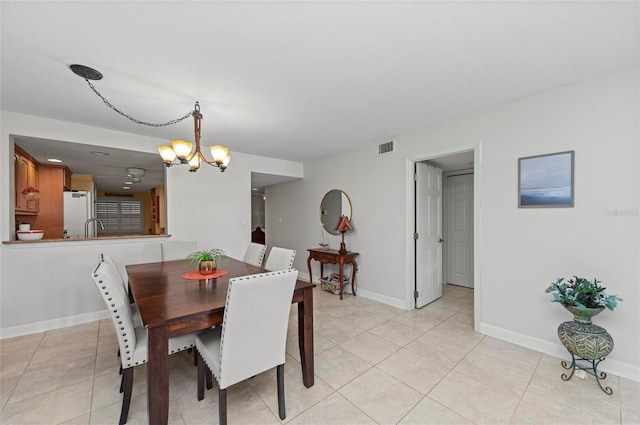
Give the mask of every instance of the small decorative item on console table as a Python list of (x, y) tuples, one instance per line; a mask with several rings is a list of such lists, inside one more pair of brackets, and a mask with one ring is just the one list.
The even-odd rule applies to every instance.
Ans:
[[(323, 265), (326, 263), (335, 264), (339, 264), (339, 276), (344, 276), (343, 269), (345, 264), (351, 264), (352, 266), (351, 287), (353, 295), (356, 296), (355, 286), (355, 282), (357, 270), (357, 264), (354, 258), (360, 254), (352, 251), (341, 254), (338, 250), (323, 248), (313, 249), (308, 249), (309, 254), (307, 262), (309, 273), (310, 282), (312, 282), (311, 260), (316, 260), (320, 262), (320, 277), (323, 277)], [(343, 299), (344, 286), (344, 282), (340, 281), (340, 299)]]
[(553, 302), (559, 302), (574, 315), (574, 320), (565, 322), (559, 325), (557, 333), (562, 343), (572, 356), (571, 364), (565, 361), (561, 362), (563, 368), (572, 370), (569, 375), (562, 374), (561, 378), (566, 381), (573, 376), (576, 368), (584, 371), (594, 376), (601, 389), (610, 396), (613, 392), (609, 386), (603, 387), (600, 380), (606, 378), (606, 373), (597, 371), (598, 364), (610, 354), (614, 347), (614, 343), (610, 334), (603, 328), (593, 324), (591, 318), (600, 313), (606, 308), (613, 310), (621, 299), (615, 295), (609, 295), (604, 292), (605, 288), (598, 285), (600, 281), (581, 278), (575, 276), (566, 283), (564, 278), (559, 278), (545, 290), (553, 295)]

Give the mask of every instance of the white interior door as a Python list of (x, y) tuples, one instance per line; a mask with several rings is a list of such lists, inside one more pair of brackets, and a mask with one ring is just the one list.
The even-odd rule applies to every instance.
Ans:
[(442, 173), (441, 169), (422, 163), (416, 163), (416, 232), (417, 236), (416, 243), (416, 308), (420, 308), (442, 296)]
[(447, 283), (473, 288), (473, 174), (450, 176), (446, 178), (447, 203)]

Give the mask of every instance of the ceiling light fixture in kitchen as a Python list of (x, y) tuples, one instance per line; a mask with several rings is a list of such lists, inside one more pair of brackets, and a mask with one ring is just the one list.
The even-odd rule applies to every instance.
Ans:
[(135, 183), (140, 183), (145, 174), (146, 170), (145, 169), (132, 167), (127, 169), (128, 175), (128, 176), (132, 178), (132, 182)]

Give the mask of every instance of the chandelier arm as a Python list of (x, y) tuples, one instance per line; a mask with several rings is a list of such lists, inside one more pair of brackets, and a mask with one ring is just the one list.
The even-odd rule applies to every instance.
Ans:
[(203, 162), (205, 162), (210, 165), (212, 165), (217, 167), (221, 166), (214, 160), (208, 160), (200, 151), (199, 155)]
[(191, 116), (196, 112), (195, 110), (188, 113), (182, 117), (169, 121), (165, 123), (150, 123), (138, 120), (127, 114), (121, 111), (100, 94), (100, 93), (86, 77), (85, 80), (96, 95), (110, 108), (120, 115), (124, 117), (137, 124), (139, 124), (154, 127), (163, 127), (172, 125), (178, 123)]
[[(217, 161), (213, 160), (211, 161), (207, 159), (201, 151), (201, 124), (202, 116), (199, 111), (199, 105), (196, 103), (197, 107), (193, 112), (194, 122), (194, 132), (196, 149), (195, 153), (197, 153), (201, 160), (209, 165), (213, 165), (218, 167), (221, 165)], [(189, 160), (193, 157), (192, 156)]]

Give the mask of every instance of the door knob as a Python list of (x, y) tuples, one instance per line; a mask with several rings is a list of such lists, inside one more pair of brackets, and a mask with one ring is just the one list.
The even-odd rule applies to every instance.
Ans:
[(438, 242), (440, 243), (444, 242), (444, 239), (440, 238), (439, 238)]

